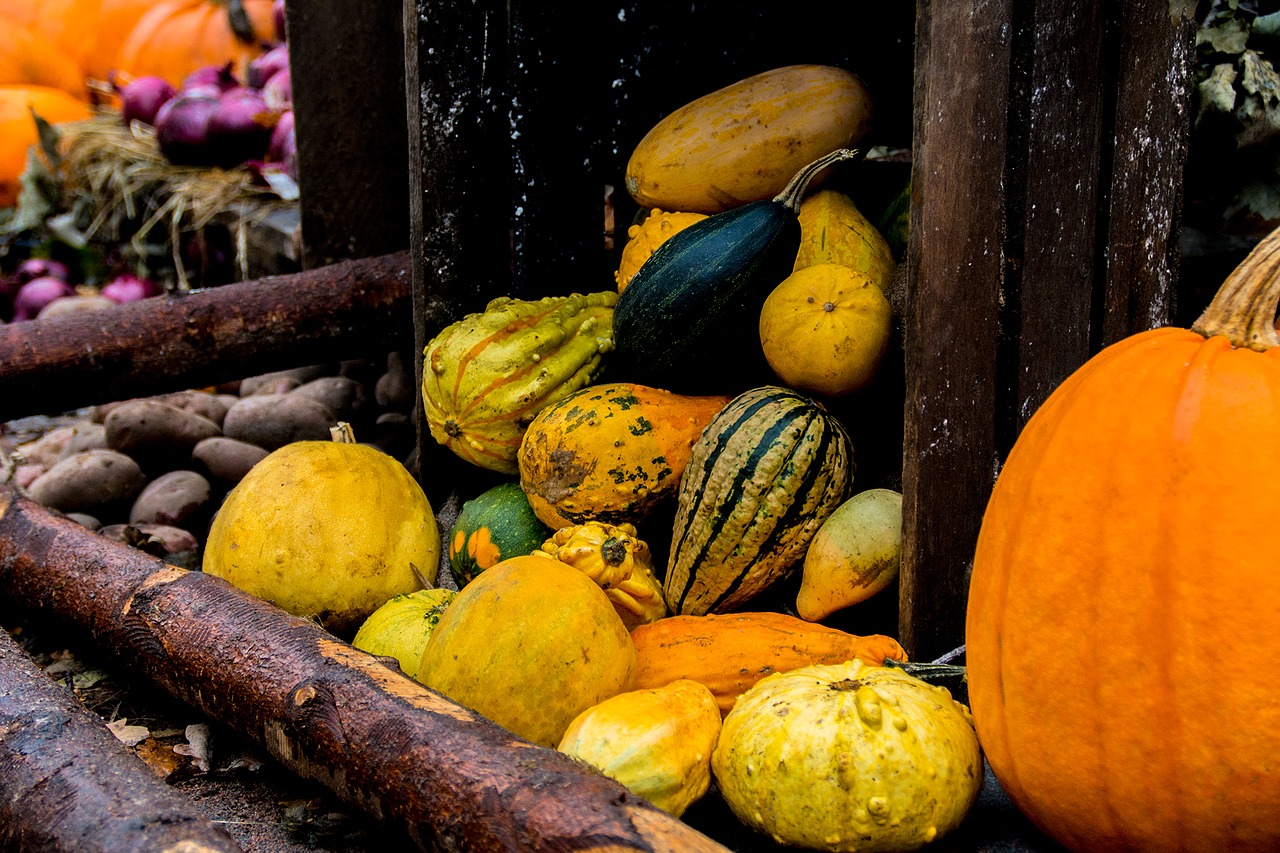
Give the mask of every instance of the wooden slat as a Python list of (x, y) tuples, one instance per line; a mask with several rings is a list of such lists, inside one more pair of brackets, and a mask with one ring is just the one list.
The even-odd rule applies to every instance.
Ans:
[(962, 645), (969, 570), (985, 504), (1001, 464), (1021, 429), (1051, 391), (1103, 344), (1168, 321), (1176, 272), (1177, 220), (1187, 128), (1187, 90), (1194, 28), (1185, 4), (1130, 3), (1007, 3), (974, 8), (931, 1), (919, 6), (913, 184), (916, 202), (908, 257), (907, 408), (904, 448), (904, 545), (899, 613), (900, 636), (910, 655), (927, 659)]

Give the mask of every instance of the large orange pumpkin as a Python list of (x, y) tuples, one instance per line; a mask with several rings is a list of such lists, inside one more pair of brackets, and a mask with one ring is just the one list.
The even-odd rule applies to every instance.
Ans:
[(1274, 682), (1280, 659), (1280, 576), (1271, 553), (1280, 516), (1280, 343), (1274, 325), (1280, 286), (1280, 235), (1268, 236), (1232, 275), (1192, 329), (1163, 328), (1134, 335), (1105, 349), (1066, 380), (1030, 420), (1007, 459), (986, 509), (976, 550), (967, 613), (968, 690), (980, 740), (996, 776), (1017, 805), (1044, 831), (1075, 851), (1280, 851), (1280, 692)]
[(255, 38), (251, 44), (240, 41), (230, 28), (226, 0), (162, 0), (140, 18), (121, 46), (116, 63), (117, 70), (132, 77), (154, 75), (163, 77), (178, 86), (184, 77), (198, 68), (231, 62), (242, 80), (249, 60), (261, 52), (263, 45), (274, 37), (273, 0), (244, 0), (244, 8), (253, 26)]
[(63, 91), (49, 87), (0, 85), (0, 207), (12, 206), (16, 203), (19, 192), (19, 179), (26, 165), (29, 147), (37, 141), (37, 132), (31, 109), (49, 122), (54, 123), (86, 119), (90, 116), (90, 110), (86, 103)]
[(77, 64), (84, 77), (106, 81), (114, 69), (119, 48), (142, 16), (156, 5), (160, 0), (41, 0), (33, 5), (38, 8), (32, 28), (50, 40)]
[(59, 89), (82, 100), (87, 98), (87, 90), (80, 69), (76, 62), (45, 36), (31, 29), (14, 25), (7, 26), (0, 41), (0, 84), (28, 86), (35, 85)]

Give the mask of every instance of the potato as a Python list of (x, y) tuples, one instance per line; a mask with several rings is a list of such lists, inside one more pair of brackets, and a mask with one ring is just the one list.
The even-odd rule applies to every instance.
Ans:
[(417, 390), (413, 377), (412, 363), (403, 353), (393, 352), (388, 355), (386, 372), (375, 383), (375, 400), (379, 405), (391, 407), (404, 407), (413, 404)]
[(318, 378), (300, 386), (290, 393), (311, 398), (325, 405), (337, 419), (350, 421), (359, 419), (368, 409), (369, 400), (365, 387), (360, 382), (341, 376), (329, 376)]
[(31, 498), (42, 505), (66, 512), (88, 511), (133, 500), (143, 488), (146, 480), (139, 465), (129, 456), (107, 448), (83, 451), (60, 461), (33, 482), (28, 490)]
[(45, 306), (37, 315), (37, 319), (47, 319), (81, 313), (98, 311), (115, 307), (118, 303), (108, 298), (92, 294), (80, 294), (57, 299)]
[(331, 440), (330, 429), (338, 420), (327, 407), (312, 398), (290, 394), (251, 395), (243, 398), (230, 408), (223, 423), (223, 433), (227, 437), (273, 450), (295, 441), (306, 440)]
[(199, 473), (189, 470), (176, 470), (161, 475), (146, 485), (135, 499), (129, 513), (129, 524), (162, 524), (192, 529), (201, 527), (208, 517), (211, 492), (210, 482)]
[(221, 434), (219, 426), (208, 418), (153, 399), (143, 399), (129, 402), (113, 408), (104, 421), (106, 443), (109, 448), (134, 457), (144, 469), (153, 471), (168, 470), (186, 464), (195, 445), (202, 439)]
[(176, 407), (182, 410), (202, 415), (215, 423), (220, 427), (231, 404), (238, 398), (197, 390), (188, 390), (162, 396), (159, 401)]
[(204, 439), (193, 449), (192, 458), (198, 467), (206, 471), (212, 479), (224, 484), (233, 485), (241, 480), (255, 464), (263, 459), (268, 454), (267, 450), (257, 445), (222, 436)]
[(47, 469), (66, 456), (66, 450), (75, 434), (75, 426), (68, 425), (55, 428), (45, 433), (38, 438), (19, 445), (16, 450), (21, 456), (25, 464), (37, 465)]
[[(199, 543), (195, 535), (184, 529), (168, 525), (143, 523), (138, 525), (114, 524), (99, 528), (98, 533), (108, 539), (134, 545), (139, 536), (158, 546), (154, 551), (149, 547), (145, 549), (152, 553), (173, 554), (198, 550)], [(128, 527), (133, 529), (133, 535), (127, 532)]]
[(241, 397), (256, 395), (265, 386), (274, 386), (282, 382), (292, 388), (334, 372), (328, 365), (312, 365), (287, 370), (275, 371), (243, 379), (239, 384), (239, 393)]

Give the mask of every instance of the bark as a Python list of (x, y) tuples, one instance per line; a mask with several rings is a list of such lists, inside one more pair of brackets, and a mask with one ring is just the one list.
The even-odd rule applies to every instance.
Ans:
[(232, 284), (181, 295), (158, 297), (96, 311), (0, 326), (0, 421), (36, 414), (53, 414), (89, 405), (216, 384), (275, 370), (369, 356), (409, 347), (413, 341), (411, 279), (407, 252), (341, 262), (319, 269)]
[(46, 677), (6, 632), (0, 630), (0, 850), (87, 851), (134, 853), (179, 849), (200, 853), (241, 849), (179, 793), (171, 789), (109, 731), (98, 717), (83, 708), (70, 692)]
[(251, 738), (298, 775), (320, 781), (341, 798), (378, 818), (399, 824), (425, 850), (569, 850), (721, 851), (725, 848), (599, 774), (557, 752), (530, 744), (343, 642), (311, 622), (288, 615), (214, 577), (173, 567), (141, 552), (104, 539), (9, 489), (0, 491), (0, 595), (13, 603), (69, 620), (176, 697)]

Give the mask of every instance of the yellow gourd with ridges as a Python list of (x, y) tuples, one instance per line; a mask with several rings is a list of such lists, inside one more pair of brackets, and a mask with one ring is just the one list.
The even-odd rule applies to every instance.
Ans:
[(638, 538), (635, 526), (624, 523), (615, 525), (594, 521), (589, 521), (579, 525), (561, 528), (533, 554), (558, 560), (583, 572), (601, 587), (628, 629), (663, 618), (667, 613), (661, 585), (654, 572), (648, 543)]
[(800, 206), (801, 243), (793, 270), (826, 263), (842, 265), (863, 273), (882, 291), (890, 286), (896, 270), (896, 263), (888, 243), (875, 226), (860, 211), (850, 196), (837, 190), (822, 189), (806, 197)]
[(628, 227), (628, 239), (622, 250), (619, 268), (615, 273), (615, 279), (620, 293), (624, 290), (631, 279), (648, 258), (666, 239), (697, 221), (706, 218), (706, 214), (681, 212), (667, 212), (654, 208), (643, 221)]
[(678, 680), (659, 688), (630, 691), (613, 697), (583, 712), (570, 724), (557, 750), (592, 766), (677, 818), (710, 787), (710, 760), (721, 725), (721, 715), (711, 691), (695, 681)]

